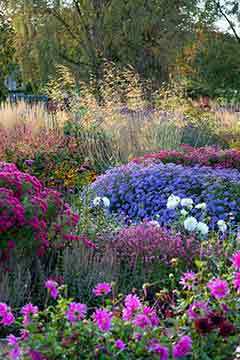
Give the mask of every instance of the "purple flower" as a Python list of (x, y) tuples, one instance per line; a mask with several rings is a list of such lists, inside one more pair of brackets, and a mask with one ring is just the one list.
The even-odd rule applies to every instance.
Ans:
[(139, 309), (142, 305), (140, 299), (139, 300), (138, 296), (132, 294), (128, 294), (130, 295), (127, 295), (124, 301), (125, 307), (129, 310), (133, 312), (134, 312)]
[(99, 328), (100, 330), (105, 332), (109, 331), (111, 325), (112, 317), (111, 313), (105, 310), (101, 309), (97, 309), (93, 315), (94, 320)]
[(87, 310), (87, 306), (84, 304), (74, 302), (70, 304), (69, 305), (68, 309), (66, 313), (66, 317), (68, 320), (69, 321), (73, 323), (81, 320), (85, 317)]
[(112, 291), (112, 287), (111, 284), (104, 282), (105, 283), (100, 283), (96, 285), (97, 286), (93, 289), (93, 293), (97, 296), (100, 296), (108, 294)]
[(28, 159), (24, 161), (24, 164), (28, 166), (32, 166), (34, 162), (34, 160), (30, 159)]
[(182, 285), (184, 289), (188, 289), (188, 290), (192, 289), (195, 284), (197, 279), (197, 275), (193, 272), (185, 272), (181, 278), (180, 280), (180, 284)]
[(45, 283), (45, 287), (49, 290), (50, 294), (50, 296), (54, 299), (56, 299), (58, 297), (59, 293), (57, 286), (58, 286), (57, 282), (56, 282), (52, 280), (47, 280)]
[(1, 319), (0, 324), (5, 325), (3, 326), (8, 326), (12, 325), (15, 321), (15, 318), (13, 314), (9, 311), (8, 311), (2, 315), (2, 321)]
[(119, 339), (115, 341), (115, 347), (119, 350), (124, 350), (126, 346), (126, 344), (120, 339)]
[(233, 255), (232, 260), (233, 266), (238, 270), (240, 270), (240, 251), (238, 251)]
[(14, 335), (10, 334), (7, 338), (7, 341), (8, 345), (12, 347), (12, 348), (9, 353), (9, 356), (11, 360), (16, 360), (20, 358), (21, 354), (20, 347), (18, 345), (18, 340)]
[(173, 356), (176, 358), (178, 358), (186, 356), (189, 354), (192, 348), (192, 341), (190, 337), (188, 336), (183, 336), (179, 341), (173, 348)]
[(238, 290), (236, 291), (240, 291), (240, 272), (236, 272), (238, 273), (234, 273), (234, 287)]
[(143, 329), (145, 329), (147, 327), (151, 327), (152, 325), (151, 320), (148, 318), (149, 317), (143, 314), (138, 314), (133, 322), (134, 324)]
[(154, 339), (150, 341), (148, 351), (151, 352), (152, 352), (159, 356), (159, 360), (168, 360), (168, 349), (158, 342), (158, 341)]
[(37, 314), (39, 310), (37, 306), (33, 306), (30, 302), (29, 304), (26, 304), (21, 310), (21, 314), (24, 315), (23, 324), (25, 326), (29, 325), (29, 324), (31, 321), (31, 316)]
[(211, 291), (211, 296), (212, 294), (215, 298), (220, 299), (224, 298), (229, 292), (228, 284), (227, 282), (220, 279), (217, 279), (213, 280), (208, 283), (208, 287)]
[(200, 316), (205, 316), (209, 311), (207, 304), (205, 302), (197, 301), (199, 302), (194, 302), (194, 303), (190, 305), (189, 309), (187, 310), (187, 314), (190, 319), (195, 319), (199, 317)]

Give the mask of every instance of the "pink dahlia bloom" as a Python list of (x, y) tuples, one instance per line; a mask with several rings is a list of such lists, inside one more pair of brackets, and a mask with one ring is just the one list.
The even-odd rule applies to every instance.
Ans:
[(2, 318), (0, 322), (0, 324), (5, 325), (3, 326), (8, 326), (12, 325), (15, 321), (15, 317), (14, 316), (11, 312), (7, 305), (4, 303), (0, 303), (0, 317)]
[(197, 276), (194, 272), (184, 272), (183, 275), (180, 280), (180, 284), (182, 285), (184, 289), (188, 289), (188, 290), (192, 289), (195, 284), (196, 284)]
[(188, 336), (183, 336), (179, 341), (173, 348), (173, 356), (176, 358), (178, 358), (186, 356), (189, 354), (192, 348), (192, 341), (190, 337)]
[(84, 304), (74, 302), (70, 304), (69, 305), (68, 309), (66, 313), (66, 317), (68, 320), (69, 321), (73, 323), (81, 320), (85, 317), (87, 310), (87, 306)]
[(101, 309), (97, 309), (93, 315), (94, 320), (99, 328), (100, 330), (105, 332), (109, 331), (109, 330), (111, 326), (112, 317), (111, 313), (105, 310)]
[(233, 255), (232, 260), (233, 266), (238, 270), (240, 270), (240, 251), (238, 251)]
[(94, 292), (95, 296), (100, 296), (108, 294), (112, 291), (112, 287), (111, 284), (105, 282), (97, 284), (95, 288), (93, 290), (93, 294)]
[(37, 314), (39, 310), (38, 307), (33, 305), (34, 304), (28, 303), (30, 304), (26, 304), (21, 310), (21, 314), (24, 315), (23, 324), (25, 326), (27, 326), (31, 321), (31, 316)]
[(151, 321), (148, 316), (147, 316), (143, 314), (138, 314), (133, 322), (134, 324), (143, 329), (145, 329), (147, 327), (151, 327), (152, 325)]
[(211, 296), (212, 294), (215, 298), (220, 299), (224, 298), (229, 292), (228, 283), (225, 281), (220, 279), (217, 279), (213, 280), (208, 283), (208, 287), (211, 291)]
[(125, 307), (133, 312), (139, 309), (142, 305), (140, 299), (139, 300), (138, 296), (132, 294), (128, 294), (130, 295), (127, 295), (124, 301)]

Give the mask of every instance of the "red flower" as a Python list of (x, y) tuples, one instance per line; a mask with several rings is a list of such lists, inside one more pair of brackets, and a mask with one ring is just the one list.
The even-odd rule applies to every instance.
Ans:
[(210, 320), (206, 317), (201, 317), (203, 318), (196, 319), (194, 323), (195, 328), (198, 333), (202, 335), (205, 335), (211, 332), (213, 328), (213, 326)]
[(220, 325), (220, 327), (219, 334), (224, 337), (227, 337), (234, 334), (235, 332), (235, 328), (233, 324), (229, 321), (228, 320), (224, 320)]

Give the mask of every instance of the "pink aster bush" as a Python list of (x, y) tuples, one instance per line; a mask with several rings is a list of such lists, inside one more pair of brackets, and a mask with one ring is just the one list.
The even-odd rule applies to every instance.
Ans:
[(166, 265), (170, 263), (173, 258), (177, 258), (184, 261), (187, 264), (191, 264), (194, 257), (200, 252), (200, 243), (192, 236), (188, 236), (177, 233), (149, 222), (147, 223), (143, 223), (125, 228), (119, 231), (112, 243), (112, 247), (118, 254), (121, 258), (130, 260), (133, 264), (136, 263), (137, 259), (141, 259), (150, 264), (151, 262), (155, 261), (162, 262)]
[[(37, 178), (26, 173), (20, 172), (14, 164), (0, 163), (0, 256), (0, 260), (6, 260), (14, 248), (28, 249), (37, 251), (38, 255), (43, 255), (46, 250), (50, 245), (49, 241), (51, 237), (60, 241), (63, 239), (64, 234), (73, 231), (78, 221), (78, 215), (73, 213), (71, 209), (62, 200), (61, 194), (51, 189), (44, 187)], [(55, 222), (58, 226), (58, 234), (55, 230), (54, 226)], [(54, 246), (52, 241), (51, 245)]]

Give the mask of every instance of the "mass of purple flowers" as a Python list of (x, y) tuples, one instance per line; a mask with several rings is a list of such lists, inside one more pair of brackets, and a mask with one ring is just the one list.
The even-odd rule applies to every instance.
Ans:
[[(198, 166), (190, 167), (173, 164), (141, 164), (129, 163), (129, 164), (111, 169), (101, 176), (93, 183), (92, 188), (98, 196), (106, 196), (110, 201), (110, 211), (119, 215), (125, 217), (126, 221), (137, 221), (156, 219), (158, 215), (158, 220), (161, 225), (171, 224), (176, 218), (176, 209), (166, 209), (167, 200), (170, 195), (173, 194), (182, 198), (191, 198), (195, 204), (203, 202), (207, 204), (207, 214), (210, 218), (209, 225), (210, 229), (218, 228), (216, 225), (218, 220), (224, 220), (233, 225), (238, 225), (240, 221), (240, 171), (232, 169), (213, 169), (209, 167), (202, 167)], [(193, 209), (192, 214), (199, 221), (203, 221), (203, 214), (201, 210), (197, 209)]]

